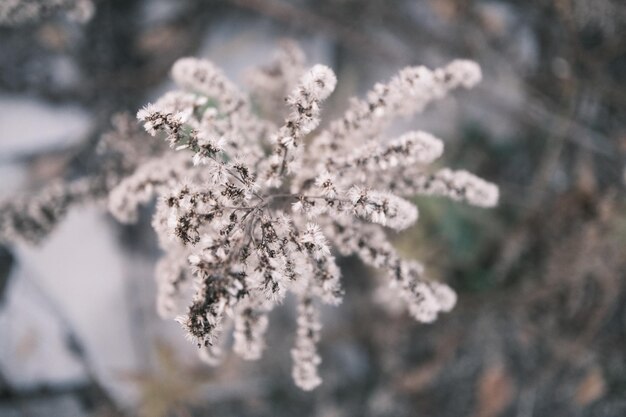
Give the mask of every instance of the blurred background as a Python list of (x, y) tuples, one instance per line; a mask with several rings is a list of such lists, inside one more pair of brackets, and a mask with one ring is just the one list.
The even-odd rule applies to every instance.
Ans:
[[(71, 1), (22, 0), (25, 4), (56, 4), (11, 20), (0, 13), (0, 199), (37, 192), (53, 179), (79, 178), (92, 170), (99, 138), (110, 129), (112, 115), (136, 110), (171, 87), (168, 72), (176, 58), (190, 55), (210, 58), (237, 82), (251, 65), (266, 64), (281, 38), (296, 39), (307, 54), (309, 64), (323, 62), (336, 70), (340, 84), (324, 111), (341, 112), (349, 99), (408, 65), (440, 66), (456, 57), (476, 59), (483, 67), (483, 82), (475, 90), (459, 92), (433, 105), (408, 123), (446, 139), (445, 165), (473, 172), (501, 186), (501, 203), (496, 210), (478, 209), (440, 199), (417, 199), (421, 219), (415, 227), (392, 238), (406, 257), (422, 260), (431, 276), (447, 282), (460, 293), (457, 309), (430, 325), (416, 323), (407, 315), (392, 316), (371, 301), (372, 272), (350, 257), (341, 261), (347, 295), (341, 306), (324, 310), (321, 347), (323, 384), (312, 393), (301, 392), (290, 380), (290, 350), (295, 326), (291, 301), (272, 314), (266, 355), (258, 362), (245, 362), (230, 354), (218, 369), (202, 365), (177, 323), (159, 320), (155, 312), (153, 268), (159, 253), (147, 209), (138, 225), (122, 226), (115, 222), (101, 204), (84, 204), (72, 210), (47, 239), (36, 245), (0, 245), (0, 416), (7, 416), (269, 416), (367, 416), (494, 417), (569, 416), (618, 417), (626, 415), (626, 211), (624, 195), (624, 165), (626, 145), (626, 6), (622, 0), (488, 0), (102, 0), (77, 21)], [(5, 11), (21, 0), (3, 0)]]

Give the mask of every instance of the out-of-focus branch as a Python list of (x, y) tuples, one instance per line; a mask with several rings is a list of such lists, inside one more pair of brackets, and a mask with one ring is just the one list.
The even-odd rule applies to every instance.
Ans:
[(352, 29), (333, 20), (319, 15), (302, 7), (298, 7), (287, 2), (276, 0), (228, 0), (233, 4), (241, 8), (248, 9), (282, 22), (293, 23), (309, 30), (313, 30), (317, 33), (325, 33), (336, 38), (338, 42), (345, 44), (348, 47), (374, 54), (383, 58), (398, 60), (402, 57), (398, 51), (381, 44), (363, 33)]
[[(5, 247), (0, 245), (0, 308), (4, 300), (4, 296), (7, 289), (10, 275), (14, 263), (14, 259), (12, 253)], [(2, 380), (0, 377), (0, 383)]]
[[(82, 364), (86, 378), (85, 382), (65, 383), (50, 385), (42, 385), (24, 388), (14, 388), (0, 370), (0, 402), (4, 400), (11, 402), (16, 400), (20, 402), (36, 399), (43, 399), (70, 394), (76, 395), (80, 398), (91, 399), (90, 403), (103, 405), (115, 416), (123, 417), (125, 414), (99, 381), (84, 344), (78, 333), (59, 305), (50, 296), (35, 280), (29, 279), (29, 283), (34, 291), (44, 300), (52, 314), (56, 316), (62, 328), (68, 351)], [(28, 279), (27, 273), (21, 276)]]

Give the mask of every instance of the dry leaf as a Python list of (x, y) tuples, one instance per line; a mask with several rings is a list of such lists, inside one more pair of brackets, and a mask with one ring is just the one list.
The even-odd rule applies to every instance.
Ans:
[(507, 373), (505, 367), (500, 364), (495, 364), (484, 370), (478, 381), (477, 392), (477, 406), (475, 416), (480, 417), (495, 417), (501, 414), (507, 408), (511, 401), (515, 390), (513, 381)]
[(602, 397), (606, 390), (606, 384), (601, 369), (597, 368), (591, 369), (583, 379), (577, 388), (575, 396), (575, 402), (582, 407), (584, 407), (588, 405)]

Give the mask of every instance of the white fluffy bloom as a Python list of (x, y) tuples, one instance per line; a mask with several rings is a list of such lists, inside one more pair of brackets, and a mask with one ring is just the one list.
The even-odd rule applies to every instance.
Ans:
[(448, 86), (450, 88), (456, 88), (458, 85), (468, 89), (473, 87), (481, 81), (482, 77), (482, 73), (480, 68), (477, 63), (469, 60), (455, 60), (446, 66), (443, 72), (444, 74), (444, 81)]
[(445, 196), (458, 201), (464, 201), (470, 204), (482, 207), (493, 207), (498, 204), (499, 196), (499, 192), (498, 187), (466, 171), (455, 171), (448, 169), (443, 169), (432, 175), (417, 177), (416, 180), (417, 187), (416, 191), (421, 194)]
[(243, 358), (247, 360), (255, 360), (260, 358), (265, 346), (264, 335), (267, 329), (269, 321), (264, 307), (248, 300), (241, 303), (236, 309), (234, 321), (235, 328), (233, 333), (234, 341), (233, 350)]
[(412, 292), (411, 297), (407, 297), (407, 301), (410, 314), (417, 320), (421, 322), (428, 323), (433, 322), (437, 317), (437, 315), (441, 308), (437, 299), (428, 285), (423, 282), (418, 282)]
[(335, 186), (335, 177), (329, 172), (325, 170), (316, 178), (315, 183), (316, 187), (319, 188), (323, 196), (330, 198), (335, 198), (337, 195), (337, 190)]
[(354, 213), (358, 216), (376, 223), (400, 230), (404, 229), (412, 225), (417, 220), (418, 214), (416, 206), (405, 200), (392, 194), (385, 192), (371, 191), (354, 185), (348, 192), (347, 195), (353, 206)]
[(432, 291), (439, 305), (441, 311), (445, 312), (449, 312), (453, 309), (455, 305), (457, 300), (457, 296), (455, 292), (447, 285), (436, 282), (431, 282), (430, 285)]
[(291, 110), (282, 127), (270, 137), (270, 141), (274, 146), (273, 161), (264, 165), (264, 169), (261, 175), (267, 184), (278, 187), (282, 182), (282, 177), (286, 174), (292, 174), (301, 162), (297, 160), (302, 157), (302, 152), (297, 150), (304, 136), (310, 133), (320, 124), (320, 102), (328, 97), (334, 89), (336, 84), (336, 78), (332, 70), (322, 65), (316, 65), (303, 75), (299, 83), (287, 97), (286, 101)]
[(126, 178), (110, 192), (108, 203), (109, 210), (120, 222), (127, 223), (131, 223), (137, 220), (137, 212), (140, 205), (148, 202), (157, 194), (164, 192), (176, 184), (188, 169), (186, 161), (176, 157), (173, 161), (168, 158), (168, 163), (164, 163), (163, 158), (157, 158), (144, 164), (132, 175)]
[(330, 249), (327, 241), (319, 226), (309, 222), (301, 236), (301, 242), (313, 255), (318, 260), (330, 255)]
[(390, 140), (382, 144), (372, 143), (357, 148), (346, 157), (342, 159), (334, 157), (328, 158), (328, 164), (341, 172), (359, 171), (364, 174), (374, 173), (378, 171), (419, 164), (428, 165), (437, 159), (442, 155), (444, 146), (441, 140), (426, 132), (418, 131), (407, 133), (395, 139)]
[(223, 74), (211, 61), (189, 57), (177, 60), (171, 69), (172, 77), (176, 83), (186, 90), (202, 94), (207, 97), (213, 98), (230, 103), (230, 102), (238, 97), (237, 89)]
[(157, 284), (157, 311), (160, 317), (165, 318), (173, 318), (180, 314), (179, 309), (186, 289), (190, 284), (186, 265), (185, 250), (171, 251), (167, 256), (158, 261), (155, 271), (155, 277)]
[(321, 327), (319, 320), (318, 313), (310, 298), (305, 298), (300, 300), (298, 307), (297, 328), (295, 345), (291, 352), (293, 363), (292, 375), (296, 385), (306, 391), (316, 388), (322, 381), (318, 373), (318, 367), (321, 362), (321, 358), (318, 354), (316, 345), (319, 339), (319, 335)]
[[(302, 89), (311, 93), (312, 97), (311, 101), (324, 100), (334, 91), (337, 81), (335, 74), (331, 69), (323, 65), (315, 65), (312, 69), (303, 76), (301, 83)], [(299, 100), (307, 100), (304, 96)]]
[(208, 365), (213, 366), (217, 366), (221, 363), (222, 357), (223, 352), (221, 346), (215, 346), (207, 345), (199, 347), (199, 357), (201, 361)]
[(137, 112), (148, 134), (162, 136), (186, 163), (177, 162), (170, 156), (145, 164), (110, 193), (109, 209), (122, 221), (135, 218), (138, 204), (146, 202), (155, 194), (160, 196), (153, 222), (166, 256), (159, 266), (159, 304), (163, 314), (175, 315), (184, 292), (179, 285), (193, 280), (193, 294), (186, 310), (178, 319), (190, 338), (199, 345), (203, 359), (213, 364), (219, 355), (227, 326), (233, 324), (234, 351), (246, 359), (258, 359), (264, 350), (269, 313), (290, 293), (299, 298), (296, 340), (292, 350), (294, 383), (308, 391), (322, 383), (317, 370), (321, 360), (316, 348), (321, 327), (316, 303), (335, 305), (342, 301), (341, 272), (330, 249), (344, 255), (355, 254), (367, 265), (383, 270), (389, 292), (379, 298), (403, 307), (418, 321), (430, 322), (454, 307), (457, 294), (444, 284), (428, 281), (419, 262), (403, 260), (389, 241), (382, 227), (402, 230), (417, 222), (418, 210), (408, 197), (418, 194), (439, 195), (485, 207), (493, 206), (499, 197), (497, 187), (466, 172), (442, 169), (433, 173), (429, 166), (443, 154), (443, 141), (423, 131), (412, 132), (387, 140), (383, 131), (395, 118), (421, 111), (429, 102), (444, 96), (457, 87), (471, 88), (481, 77), (477, 64), (458, 60), (442, 68), (409, 67), (402, 70), (386, 84), (378, 83), (361, 100), (352, 100), (346, 113), (317, 134), (323, 101), (331, 95), (338, 81), (330, 68), (318, 64), (306, 71), (297, 51), (289, 48), (272, 63), (272, 70), (257, 70), (252, 78), (256, 94), (262, 92), (286, 98), (287, 111), (272, 118), (284, 122), (277, 128), (252, 113), (249, 98), (209, 61), (183, 57), (173, 66), (172, 75), (180, 89)]
[[(128, 152), (134, 141), (118, 147), (127, 166), (123, 175), (105, 179), (109, 211), (123, 223), (137, 220), (139, 206), (158, 198), (152, 223), (165, 254), (156, 267), (158, 313), (177, 318), (191, 340), (198, 345), (203, 362), (216, 364), (232, 329), (235, 352), (247, 359), (258, 359), (265, 348), (269, 314), (292, 292), (299, 300), (296, 339), (292, 351), (294, 380), (298, 386), (309, 391), (322, 383), (317, 369), (322, 359), (317, 351), (320, 329), (318, 303), (336, 305), (344, 298), (340, 270), (332, 253), (357, 256), (365, 265), (382, 270), (387, 286), (379, 300), (407, 310), (419, 322), (430, 322), (454, 307), (457, 295), (446, 284), (429, 281), (421, 264), (402, 258), (388, 238), (385, 229), (403, 230), (416, 222), (419, 213), (411, 198), (416, 195), (441, 196), (483, 207), (493, 207), (498, 201), (498, 187), (467, 172), (429, 167), (443, 154), (443, 141), (423, 131), (410, 132), (395, 138), (387, 138), (384, 131), (396, 118), (420, 112), (432, 101), (443, 97), (456, 88), (470, 88), (481, 79), (478, 64), (462, 60), (434, 70), (421, 66), (404, 68), (386, 83), (378, 83), (361, 99), (352, 99), (345, 113), (320, 132), (315, 131), (321, 122), (321, 108), (336, 86), (337, 79), (331, 69), (319, 64), (305, 71), (304, 58), (294, 46), (286, 46), (269, 69), (255, 71), (254, 94), (270, 93), (267, 110), (275, 110), (277, 99), (287, 107), (264, 120), (252, 108), (250, 98), (209, 61), (186, 57), (173, 64), (172, 76), (179, 87), (136, 113), (148, 135), (162, 137), (170, 147), (161, 146), (159, 152)], [(71, 205), (96, 194), (97, 182), (89, 179), (52, 187), (37, 198), (4, 203), (0, 209), (0, 240), (35, 240), (46, 234)]]

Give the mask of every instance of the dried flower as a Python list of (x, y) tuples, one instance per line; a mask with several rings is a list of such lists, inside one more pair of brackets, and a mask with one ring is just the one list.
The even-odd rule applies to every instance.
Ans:
[[(209, 61), (185, 57), (173, 65), (172, 76), (182, 90), (171, 92), (137, 113), (148, 134), (162, 136), (176, 152), (145, 163), (112, 191), (109, 201), (111, 212), (123, 222), (135, 219), (137, 206), (155, 195), (159, 196), (153, 224), (166, 254), (158, 266), (159, 310), (163, 316), (176, 316), (189, 336), (201, 349), (201, 357), (213, 364), (219, 356), (222, 333), (233, 323), (235, 352), (247, 359), (258, 359), (263, 352), (269, 312), (291, 292), (299, 298), (293, 374), (296, 384), (307, 391), (322, 383), (317, 369), (321, 361), (316, 346), (321, 332), (317, 303), (336, 304), (344, 297), (333, 249), (342, 255), (355, 254), (367, 264), (385, 271), (390, 292), (419, 322), (432, 322), (440, 313), (450, 311), (456, 302), (456, 295), (447, 285), (426, 279), (421, 264), (400, 258), (381, 226), (401, 231), (414, 224), (418, 216), (417, 207), (407, 197), (419, 194), (444, 196), (487, 208), (497, 204), (498, 188), (464, 171), (439, 170), (433, 173), (427, 167), (443, 154), (443, 142), (425, 132), (410, 132), (395, 139), (382, 140), (384, 129), (398, 117), (421, 111), (428, 103), (459, 87), (470, 88), (480, 80), (480, 68), (471, 61), (455, 61), (443, 68), (432, 71), (422, 67), (405, 68), (387, 84), (376, 84), (363, 100), (353, 100), (345, 115), (319, 134), (311, 134), (320, 124), (320, 106), (336, 87), (336, 77), (330, 68), (318, 64), (305, 72), (299, 50), (289, 46), (277, 55), (270, 71), (262, 69), (249, 73), (257, 100), (262, 93), (285, 95), (288, 111), (280, 128), (254, 114), (249, 99)], [(188, 307), (181, 311), (179, 305), (188, 287), (195, 291)]]
[[(0, 203), (0, 242), (12, 243), (21, 242), (37, 244), (50, 234), (71, 208), (84, 204), (104, 202), (112, 188), (116, 186), (139, 166), (162, 153), (164, 147), (159, 143), (147, 140), (149, 136), (142, 132), (130, 116), (123, 114), (118, 114), (113, 117), (113, 130), (104, 134), (98, 143), (97, 150), (98, 154), (90, 174), (82, 178), (74, 179), (57, 178), (42, 189), (32, 194), (8, 198)], [(120, 218), (127, 216), (127, 222), (134, 219), (136, 209), (140, 201), (147, 202), (151, 195), (132, 195), (133, 190), (126, 188), (123, 193), (118, 191), (120, 201), (113, 202), (118, 205)], [(123, 205), (138, 197), (132, 209)], [(138, 177), (134, 177), (133, 181), (137, 182)], [(121, 213), (126, 208), (127, 213)]]

